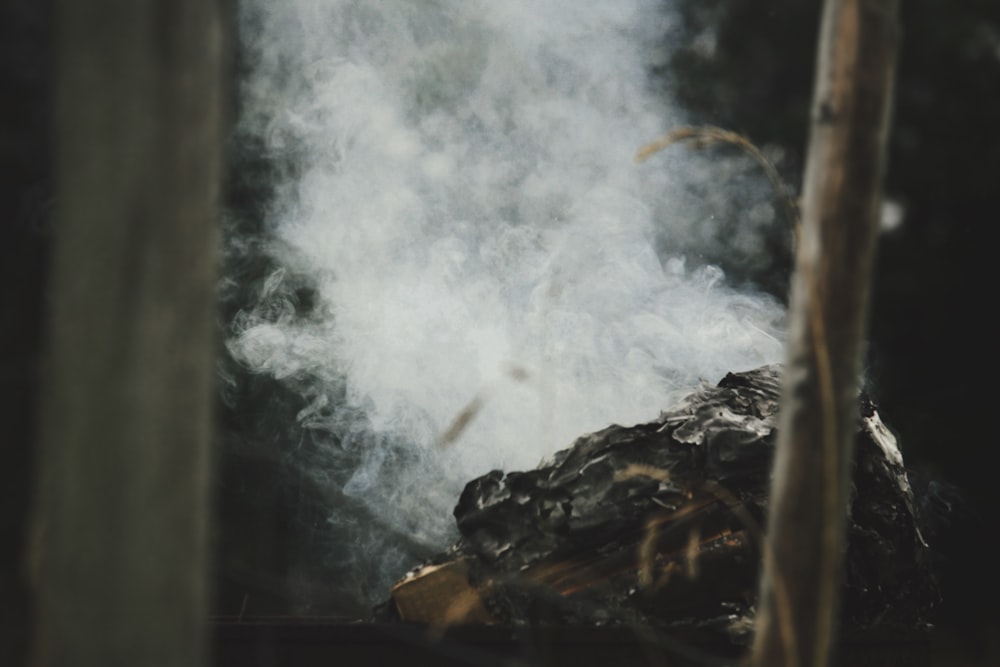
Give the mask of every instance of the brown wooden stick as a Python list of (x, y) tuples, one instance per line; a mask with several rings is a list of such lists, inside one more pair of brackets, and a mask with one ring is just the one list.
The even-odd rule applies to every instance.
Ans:
[[(869, 285), (875, 247), (896, 54), (898, 0), (826, 0), (822, 23), (807, 166), (804, 180), (802, 228), (797, 249), (789, 315), (790, 335), (769, 517), (768, 554), (761, 583), (757, 630), (752, 656), (753, 665), (828, 665), (835, 638), (853, 435), (863, 339), (867, 323)], [(776, 622), (776, 578), (784, 582), (795, 644)]]

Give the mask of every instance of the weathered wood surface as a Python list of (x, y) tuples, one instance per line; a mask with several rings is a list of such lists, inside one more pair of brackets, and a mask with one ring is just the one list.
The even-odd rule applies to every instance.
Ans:
[(206, 659), (210, 439), (212, 434), (217, 209), (222, 133), (220, 2), (196, 0), (60, 0), (55, 3), (56, 29), (54, 150), (57, 202), (46, 381), (42, 410), (42, 474), (36, 523), (38, 611), (37, 665), (130, 665), (196, 667)]

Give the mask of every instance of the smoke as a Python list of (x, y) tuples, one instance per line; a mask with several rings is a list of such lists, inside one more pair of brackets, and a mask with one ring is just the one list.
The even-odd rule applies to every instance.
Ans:
[[(665, 39), (678, 25), (662, 2), (650, 0), (586, 1), (360, 0), (250, 0), (241, 4), (241, 36), (250, 74), (242, 83), (238, 137), (252, 137), (277, 174), (261, 239), (230, 239), (230, 244), (259, 248), (275, 265), (250, 302), (229, 323), (228, 351), (250, 372), (271, 377), (302, 393), (303, 407), (288, 433), (308, 434), (312, 446), (296, 465), (333, 495), (326, 512), (332, 541), (342, 540), (331, 565), (342, 576), (363, 580), (361, 596), (375, 602), (411, 563), (399, 536), (434, 551), (454, 538), (452, 509), (465, 482), (494, 468), (527, 469), (583, 433), (614, 423), (647, 422), (698, 383), (781, 359), (784, 311), (771, 297), (732, 290), (718, 267), (696, 266), (681, 253), (691, 247), (685, 207), (674, 205), (682, 163), (677, 157), (638, 166), (632, 158), (639, 147), (685, 120), (657, 92), (648, 72), (663, 61)], [(310, 306), (304, 314), (293, 297), (304, 282), (310, 285)]]

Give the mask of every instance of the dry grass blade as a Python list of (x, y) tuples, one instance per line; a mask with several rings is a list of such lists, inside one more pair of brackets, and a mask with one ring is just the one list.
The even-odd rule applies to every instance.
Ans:
[(486, 395), (479, 394), (459, 412), (449, 427), (440, 437), (437, 443), (439, 447), (447, 447), (456, 441), (482, 409), (486, 401)]
[(521, 366), (514, 364), (508, 364), (505, 370), (506, 376), (517, 382), (528, 382), (531, 378), (531, 374), (529, 370)]
[(666, 482), (670, 480), (670, 476), (669, 471), (654, 466), (643, 464), (630, 464), (615, 474), (615, 481), (621, 481), (632, 478), (641, 476), (646, 477), (662, 482)]
[(788, 220), (797, 238), (799, 223), (798, 207), (773, 163), (769, 160), (757, 146), (746, 137), (738, 133), (713, 126), (684, 126), (675, 129), (641, 148), (635, 156), (636, 162), (643, 162), (653, 155), (677, 143), (688, 142), (692, 148), (699, 149), (718, 144), (725, 144), (737, 146), (757, 161), (764, 170), (773, 187), (783, 202)]
[(675, 561), (671, 561), (662, 569), (659, 577), (653, 585), (652, 588), (653, 592), (657, 592), (664, 588), (670, 581), (674, 574), (679, 573), (682, 569), (680, 565)]
[[(437, 446), (443, 448), (448, 447), (461, 437), (464, 432), (475, 418), (479, 414), (493, 394), (497, 389), (497, 385), (491, 385), (479, 393), (459, 412), (445, 431), (437, 440)], [(529, 382), (532, 378), (531, 372), (524, 367), (514, 364), (508, 364), (504, 370), (504, 375), (515, 382), (522, 383)]]
[(685, 561), (687, 577), (692, 580), (696, 579), (698, 575), (698, 557), (701, 540), (701, 534), (699, 529), (696, 525), (690, 532), (687, 546), (685, 552)]
[(654, 517), (647, 521), (644, 532), (644, 536), (640, 544), (638, 551), (639, 568), (638, 569), (638, 582), (641, 588), (649, 588), (653, 583), (653, 576), (656, 565), (656, 547), (659, 534), (658, 526), (660, 522)]
[[(764, 170), (773, 187), (784, 203), (787, 218), (793, 230), (793, 237), (797, 248), (801, 223), (798, 207), (773, 164), (756, 145), (743, 135), (714, 126), (682, 126), (642, 147), (635, 156), (636, 162), (643, 162), (653, 155), (677, 143), (686, 142), (693, 148), (699, 149), (716, 144), (727, 144), (737, 146), (753, 158)], [(764, 569), (773, 583), (776, 614), (780, 633), (789, 662), (786, 667), (796, 667), (796, 643), (791, 616), (791, 603), (785, 583), (774, 567), (774, 558), (757, 522), (728, 490), (718, 484), (707, 482), (702, 486), (727, 504), (748, 528), (761, 550)], [(809, 318), (810, 333), (814, 345), (824, 429), (822, 446), (827, 476), (835, 469), (837, 436), (836, 430), (831, 366), (824, 321), (821, 313), (817, 311)], [(835, 489), (827, 489), (823, 499), (828, 510), (835, 501)], [(818, 296), (819, 288), (816, 279), (810, 276), (809, 287), (815, 300)], [(833, 526), (824, 531), (824, 542), (831, 545), (835, 536)], [(823, 588), (824, 603), (829, 602), (830, 592)]]
[[(797, 643), (791, 616), (791, 603), (784, 580), (774, 567), (774, 558), (761, 526), (736, 496), (725, 487), (712, 480), (702, 482), (701, 487), (722, 501), (745, 526), (761, 551), (763, 568), (773, 582), (776, 616), (778, 620), (780, 634), (787, 649), (789, 660), (787, 667), (797, 667), (795, 660)], [(760, 632), (762, 628), (758, 627), (755, 632)]]

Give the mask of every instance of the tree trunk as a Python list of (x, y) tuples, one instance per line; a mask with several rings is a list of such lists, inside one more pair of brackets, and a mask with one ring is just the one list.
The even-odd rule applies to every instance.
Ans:
[(774, 470), (769, 530), (752, 662), (759, 666), (828, 664), (837, 626), (847, 504), (862, 349), (867, 320), (869, 285), (879, 213), (896, 52), (898, 0), (826, 0), (821, 28), (810, 140), (804, 181), (803, 212), (790, 305), (790, 335), (783, 404)]
[(56, 0), (54, 154), (57, 212), (41, 437), (43, 445), (36, 526), (38, 609), (37, 665), (150, 665), (197, 666), (205, 660), (210, 456), (218, 190), (221, 146), (220, 80), (223, 44), (218, 2), (207, 0)]

